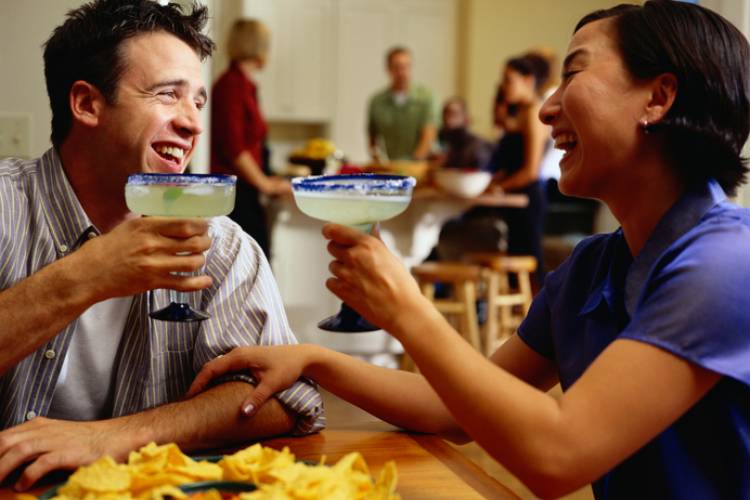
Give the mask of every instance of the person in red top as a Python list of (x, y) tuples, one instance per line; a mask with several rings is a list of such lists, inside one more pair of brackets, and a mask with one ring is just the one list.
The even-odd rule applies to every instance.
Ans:
[(215, 82), (212, 92), (211, 125), (211, 172), (237, 175), (237, 197), (234, 211), (229, 215), (255, 240), (269, 258), (270, 241), (265, 212), (259, 200), (259, 193), (271, 196), (291, 193), (291, 186), (285, 179), (266, 175), (267, 157), (264, 153), (267, 125), (260, 109), (257, 87), (253, 79), (253, 74), (265, 66), (269, 50), (270, 34), (265, 24), (253, 19), (240, 19), (235, 22), (229, 35), (228, 52), (231, 63), (226, 72)]

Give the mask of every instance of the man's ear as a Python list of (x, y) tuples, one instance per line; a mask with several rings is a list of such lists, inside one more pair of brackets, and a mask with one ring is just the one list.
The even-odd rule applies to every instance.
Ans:
[(102, 110), (106, 103), (103, 95), (95, 86), (86, 81), (78, 80), (72, 85), (69, 96), (71, 112), (74, 120), (88, 127), (94, 127), (98, 125)]
[(663, 120), (673, 105), (676, 98), (678, 87), (677, 79), (673, 73), (664, 73), (654, 78), (651, 84), (651, 97), (646, 107), (644, 119), (650, 124), (655, 124)]

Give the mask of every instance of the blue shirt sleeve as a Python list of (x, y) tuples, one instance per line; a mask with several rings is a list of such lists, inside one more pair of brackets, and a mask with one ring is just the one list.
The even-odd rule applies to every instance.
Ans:
[(642, 291), (632, 319), (619, 337), (641, 341), (657, 346), (700, 366), (750, 385), (750, 302), (748, 298), (748, 286), (750, 282), (750, 227), (727, 219), (692, 230), (675, 242), (655, 265)]

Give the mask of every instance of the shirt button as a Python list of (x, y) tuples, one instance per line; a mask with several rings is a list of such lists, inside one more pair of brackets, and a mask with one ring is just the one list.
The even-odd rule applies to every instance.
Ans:
[(89, 240), (94, 238), (98, 236), (97, 235), (95, 232), (92, 231), (87, 234), (87, 237)]
[(50, 349), (48, 350), (46, 350), (44, 354), (44, 357), (49, 360), (53, 359), (56, 357), (56, 353), (54, 350)]
[(64, 244), (61, 244), (59, 247), (59, 251), (62, 253), (64, 253), (68, 251), (68, 246)]
[(26, 413), (26, 419), (29, 420), (30, 420), (36, 417), (38, 415), (32, 410), (31, 410)]

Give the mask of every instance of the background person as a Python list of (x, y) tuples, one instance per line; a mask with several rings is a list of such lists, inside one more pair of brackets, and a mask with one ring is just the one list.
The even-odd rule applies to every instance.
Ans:
[(259, 200), (259, 194), (275, 195), (291, 194), (291, 183), (280, 177), (270, 176), (269, 158), (266, 142), (268, 128), (262, 113), (254, 74), (265, 67), (270, 49), (270, 32), (262, 22), (254, 19), (240, 19), (235, 22), (230, 32), (227, 47), (231, 67), (216, 81), (212, 91), (211, 122), (211, 168), (212, 172), (236, 175), (238, 179), (235, 208), (229, 216), (257, 241), (267, 257), (270, 258), (270, 238), (265, 209)]
[[(239, 374), (226, 377), (200, 397), (184, 400), (183, 395), (201, 365), (239, 345), (296, 343), (290, 331), (270, 268), (259, 247), (229, 218), (195, 219), (138, 216), (127, 209), (124, 192), (128, 175), (141, 172), (179, 174), (187, 167), (201, 131), (199, 114), (207, 99), (200, 63), (215, 47), (203, 32), (208, 10), (198, 6), (185, 13), (175, 4), (164, 6), (150, 0), (96, 0), (71, 11), (44, 46), (45, 75), (52, 112), (52, 148), (35, 160), (0, 160), (0, 396), (0, 482), (18, 467), (25, 470), (15, 487), (24, 490), (52, 468), (73, 469), (107, 454), (121, 461), (146, 442), (173, 442), (189, 450), (290, 432), (305, 433), (324, 427), (320, 394), (307, 382), (264, 403), (257, 419), (240, 419), (236, 407), (254, 390), (252, 378)], [(147, 316), (154, 303), (167, 303), (167, 289), (185, 291), (212, 318), (200, 323), (177, 324), (152, 320)], [(174, 274), (203, 270), (195, 276)]]
[(476, 207), (465, 214), (464, 219), (495, 217), (503, 220), (508, 226), (508, 253), (516, 255), (533, 255), (537, 260), (536, 282), (540, 287), (545, 276), (542, 243), (546, 210), (545, 187), (541, 174), (542, 160), (551, 143), (548, 127), (539, 120), (539, 112), (542, 102), (541, 92), (549, 76), (549, 66), (545, 59), (535, 54), (527, 54), (507, 60), (495, 104), (496, 123), (503, 133), (484, 168), (494, 174), (493, 184), (504, 191), (525, 194), (528, 198), (528, 206), (521, 208), (495, 207)]
[(370, 153), (375, 162), (399, 160), (426, 160), (431, 152), (436, 133), (435, 128), (436, 119), (432, 94), (425, 86), (412, 83), (412, 56), (410, 51), (403, 47), (395, 47), (388, 51), (386, 58), (386, 67), (391, 81), (389, 87), (374, 95), (369, 102), (367, 130)]
[(470, 121), (465, 100), (457, 95), (446, 100), (442, 113), (442, 125), (438, 133), (438, 141), (442, 152), (435, 158), (438, 166), (461, 168), (480, 168), (488, 162), (491, 151), (490, 145), (483, 139), (470, 131)]
[[(552, 126), (556, 146), (564, 150), (560, 187), (564, 194), (602, 199), (623, 226), (615, 232), (586, 238), (562, 266), (550, 274), (517, 333), (487, 360), (460, 337), (424, 296), (404, 266), (375, 238), (332, 223), (323, 228), (333, 257), (329, 290), (400, 340), (419, 368), (421, 375), (377, 368), (317, 346), (287, 346), (239, 349), (205, 367), (190, 389), (194, 392), (215, 375), (247, 366), (262, 380), (251, 402), (292, 382), (301, 372), (379, 417), (408, 429), (451, 434), (466, 433), (541, 497), (558, 497), (591, 482), (596, 498), (749, 498), (750, 442), (750, 310), (746, 305), (746, 285), (750, 280), (750, 210), (731, 205), (726, 198), (744, 179), (748, 170), (740, 154), (750, 128), (750, 48), (743, 34), (715, 12), (690, 3), (656, 0), (640, 5), (625, 4), (585, 16), (577, 25), (564, 62), (562, 84), (539, 111), (544, 122)], [(544, 393), (559, 381), (565, 393), (558, 400)]]

